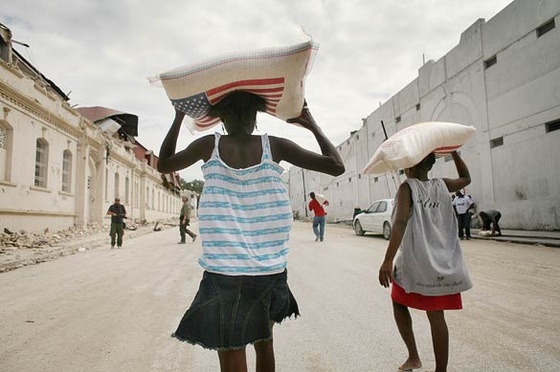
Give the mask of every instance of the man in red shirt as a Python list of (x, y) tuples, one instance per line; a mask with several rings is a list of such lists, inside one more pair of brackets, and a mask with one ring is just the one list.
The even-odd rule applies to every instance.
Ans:
[(328, 201), (326, 200), (321, 201), (317, 200), (314, 192), (310, 193), (311, 200), (309, 203), (309, 210), (314, 212), (313, 226), (313, 230), (316, 237), (314, 241), (324, 241), (325, 221), (325, 217), (326, 213), (322, 205), (328, 206)]

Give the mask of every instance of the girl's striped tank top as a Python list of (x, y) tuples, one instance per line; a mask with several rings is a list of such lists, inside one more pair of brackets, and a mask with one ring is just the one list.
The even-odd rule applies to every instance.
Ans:
[(286, 269), (289, 246), (289, 235), (292, 225), (292, 211), (286, 187), (281, 177), (284, 169), (272, 160), (269, 140), (266, 134), (262, 136), (262, 158), (259, 164), (243, 169), (234, 169), (224, 163), (219, 154), (219, 146), (220, 134), (216, 133), (214, 149), (210, 158), (202, 167), (205, 183), (199, 205), (199, 229), (202, 245), (202, 255), (198, 261), (206, 271), (228, 275), (267, 275), (279, 273)]

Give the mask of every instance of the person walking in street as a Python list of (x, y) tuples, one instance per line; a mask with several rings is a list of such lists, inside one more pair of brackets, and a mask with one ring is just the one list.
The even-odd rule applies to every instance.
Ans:
[(190, 217), (191, 211), (188, 197), (186, 195), (182, 197), (183, 204), (180, 213), (180, 218), (179, 227), (181, 239), (178, 244), (186, 244), (186, 233), (190, 236), (193, 242), (195, 242), (197, 235), (188, 229), (188, 227), (190, 224)]
[(489, 210), (479, 212), (479, 217), (482, 222), (482, 231), (486, 231), (490, 232), (490, 235), (495, 235), (502, 236), (501, 230), (499, 225), (499, 221), (501, 218), (501, 212), (491, 209)]
[(282, 175), (284, 169), (277, 163), (284, 161), (300, 167), (335, 176), (344, 173), (344, 164), (335, 147), (317, 124), (305, 104), (299, 117), (287, 121), (312, 132), (323, 154), (304, 149), (290, 140), (265, 134), (261, 136), (252, 135), (255, 129), (257, 113), (266, 111), (266, 102), (262, 97), (243, 91), (234, 91), (210, 108), (206, 115), (220, 118), (226, 129), (227, 135), (213, 134), (196, 139), (183, 150), (176, 153), (176, 143), (185, 113), (177, 110), (171, 127), (162, 144), (159, 156), (158, 171), (164, 173), (185, 169), (200, 160), (204, 161), (202, 167), (205, 183), (200, 199), (198, 213), (199, 233), (202, 244), (202, 255), (198, 261), (204, 271), (198, 292), (173, 335), (180, 340), (217, 350), (221, 371), (247, 371), (246, 346), (253, 343), (256, 354), (256, 371), (275, 371), (275, 363), (272, 327), (288, 317), (299, 315), (298, 305), (287, 283), (287, 260), (289, 249), (289, 235), (293, 220), (290, 200)]
[(458, 222), (458, 235), (460, 239), (465, 239), (470, 240), (471, 238), (470, 226), (471, 216), (470, 211), (474, 206), (474, 201), (468, 195), (464, 195), (461, 191), (457, 191), (455, 195), (456, 195), (452, 202), (453, 206), (455, 209)]
[(124, 227), (124, 219), (126, 219), (126, 210), (124, 206), (120, 202), (120, 198), (116, 197), (112, 205), (108, 208), (107, 215), (111, 215), (111, 226), (110, 230), (111, 244), (111, 249), (115, 248), (115, 243), (117, 246), (117, 248), (121, 248), (123, 243)]
[(470, 183), (470, 175), (467, 167), (456, 151), (452, 155), (458, 174), (458, 178), (452, 179), (445, 178), (429, 179), (428, 174), (436, 159), (433, 152), (416, 165), (404, 170), (407, 178), (400, 186), (397, 192), (393, 229), (384, 260), (379, 270), (379, 283), (385, 287), (391, 286), (391, 295), (394, 317), (400, 334), (408, 350), (408, 359), (397, 369), (405, 371), (421, 368), (422, 364), (417, 349), (409, 308), (425, 311), (430, 324), (436, 364), (435, 372), (443, 372), (447, 370), (449, 348), (449, 335), (444, 311), (462, 309), (461, 292), (471, 289), (472, 285), (465, 264), (457, 232), (457, 222), (449, 193), (460, 190)]
[(310, 196), (311, 200), (308, 207), (310, 211), (313, 211), (314, 217), (312, 226), (315, 237), (315, 241), (324, 241), (325, 228), (326, 220), (326, 214), (325, 210), (323, 206), (328, 205), (328, 201), (326, 200), (319, 201), (316, 197), (315, 193), (311, 191)]

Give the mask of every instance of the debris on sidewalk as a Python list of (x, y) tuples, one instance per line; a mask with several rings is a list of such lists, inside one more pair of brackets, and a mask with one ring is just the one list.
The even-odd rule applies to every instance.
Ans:
[[(109, 226), (95, 223), (84, 227), (73, 227), (51, 234), (47, 228), (42, 234), (32, 233), (22, 230), (15, 232), (5, 228), (0, 233), (0, 273), (16, 269), (25, 266), (36, 264), (79, 252), (83, 252), (107, 245), (109, 241)], [(153, 232), (151, 224), (144, 221), (142, 223), (128, 222), (126, 230), (131, 231), (129, 238)], [(170, 220), (159, 225), (158, 230), (176, 225)]]
[(29, 233), (24, 230), (20, 230), (19, 232), (12, 232), (5, 228), (4, 227), (4, 232), (0, 233), (0, 253), (7, 249), (9, 250), (27, 248), (37, 248), (45, 246), (53, 246), (62, 242), (73, 239), (94, 234), (105, 231), (108, 231), (108, 227), (97, 224), (92, 224), (86, 227), (74, 227), (51, 234), (48, 229), (45, 229), (44, 234)]

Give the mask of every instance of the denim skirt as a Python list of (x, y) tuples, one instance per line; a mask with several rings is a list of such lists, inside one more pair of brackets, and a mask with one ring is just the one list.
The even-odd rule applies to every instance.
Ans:
[(180, 322), (177, 329), (172, 336), (180, 340), (199, 345), (205, 348), (217, 350), (233, 350), (245, 348), (249, 344), (272, 339), (271, 322), (279, 323), (284, 319), (293, 315), (297, 317), (299, 313), (298, 305), (287, 284), (287, 271), (278, 274), (261, 276), (231, 276), (212, 273), (205, 271), (195, 298)]

